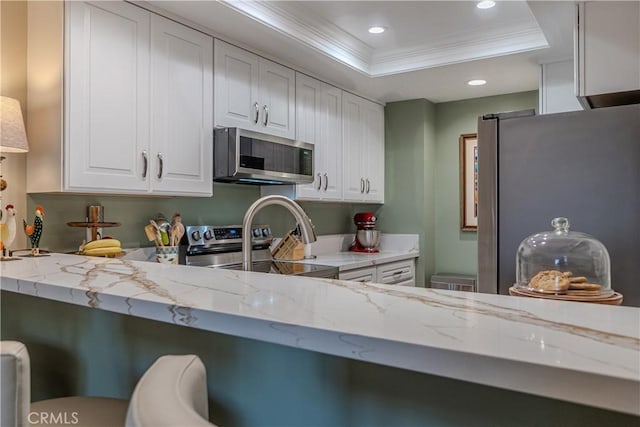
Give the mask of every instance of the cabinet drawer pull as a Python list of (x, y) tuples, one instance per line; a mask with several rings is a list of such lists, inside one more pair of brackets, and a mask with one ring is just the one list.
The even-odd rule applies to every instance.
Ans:
[(365, 182), (363, 178), (361, 178), (360, 185), (360, 189), (361, 193), (364, 193), (365, 187)]
[(325, 172), (324, 176), (325, 184), (324, 182), (324, 187), (323, 191), (326, 192), (328, 187), (328, 176)]
[(322, 177), (320, 173), (317, 174), (318, 181), (318, 185), (316, 189), (318, 191), (320, 191), (322, 184)]
[(158, 156), (159, 164), (159, 169), (157, 177), (159, 179), (161, 179), (163, 174), (163, 158), (162, 153), (158, 153), (157, 158)]
[(255, 118), (254, 123), (257, 124), (259, 120), (259, 106), (258, 102), (256, 102), (254, 103), (255, 113)]
[(366, 182), (366, 193), (369, 194), (370, 190), (370, 181), (367, 177)]
[(147, 174), (148, 166), (147, 150), (143, 150), (141, 154), (142, 154), (143, 161), (143, 165), (142, 178), (146, 178)]
[(264, 104), (263, 108), (265, 112), (265, 116), (263, 124), (266, 127), (268, 125), (269, 117), (269, 110), (266, 104), (265, 106)]

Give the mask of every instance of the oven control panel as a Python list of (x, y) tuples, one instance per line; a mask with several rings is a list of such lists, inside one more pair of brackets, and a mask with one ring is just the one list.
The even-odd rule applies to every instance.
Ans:
[[(189, 247), (197, 246), (201, 246), (205, 247), (229, 244), (242, 244), (242, 226), (238, 225), (222, 226), (205, 226), (186, 226), (186, 235)], [(253, 244), (269, 244), (273, 239), (269, 225), (254, 225), (251, 230)]]

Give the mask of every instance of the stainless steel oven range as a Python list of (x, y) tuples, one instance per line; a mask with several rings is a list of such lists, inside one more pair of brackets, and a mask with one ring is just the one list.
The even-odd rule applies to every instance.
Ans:
[[(242, 270), (242, 225), (215, 226), (202, 225), (200, 226), (187, 226), (185, 236), (188, 241), (185, 257), (185, 264), (193, 266)], [(252, 229), (252, 249), (253, 271), (258, 272), (338, 279), (338, 267), (331, 266), (274, 260), (273, 261), (269, 247), (274, 239), (269, 225), (254, 225)]]

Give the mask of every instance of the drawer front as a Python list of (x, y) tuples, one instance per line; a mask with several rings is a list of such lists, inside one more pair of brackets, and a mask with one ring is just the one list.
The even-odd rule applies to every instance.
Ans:
[(377, 267), (377, 282), (385, 284), (399, 284), (411, 286), (415, 286), (415, 264), (413, 260), (409, 260), (407, 261), (403, 261), (381, 265)]
[(376, 267), (369, 267), (339, 273), (339, 280), (348, 280), (362, 282), (374, 282), (376, 275)]
[(395, 283), (394, 284), (394, 285), (399, 286), (406, 286), (415, 287), (415, 278), (408, 280)]

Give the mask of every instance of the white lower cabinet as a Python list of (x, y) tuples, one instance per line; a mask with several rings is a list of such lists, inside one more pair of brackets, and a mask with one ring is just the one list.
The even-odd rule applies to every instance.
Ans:
[(415, 262), (412, 258), (411, 260), (397, 262), (380, 265), (377, 267), (376, 276), (376, 282), (384, 284), (390, 284), (411, 286), (415, 286)]
[(339, 280), (347, 280), (361, 282), (376, 282), (376, 267), (368, 267), (366, 268), (362, 268), (339, 273)]
[[(28, 94), (30, 113), (34, 112), (38, 129), (30, 133), (29, 175), (38, 175), (27, 183), (27, 192), (74, 192), (208, 196), (212, 194), (213, 70), (213, 38), (126, 2), (114, 1), (91, 2), (69, 1), (64, 3), (35, 2), (29, 5)], [(54, 71), (64, 76), (64, 98), (62, 85), (42, 85), (41, 80)], [(58, 140), (60, 123), (64, 121), (64, 135)], [(63, 42), (64, 52), (58, 47)]]
[(411, 259), (396, 262), (381, 264), (374, 267), (368, 267), (341, 272), (339, 274), (339, 279), (363, 282), (373, 282), (377, 283), (407, 286), (415, 286), (415, 259)]

